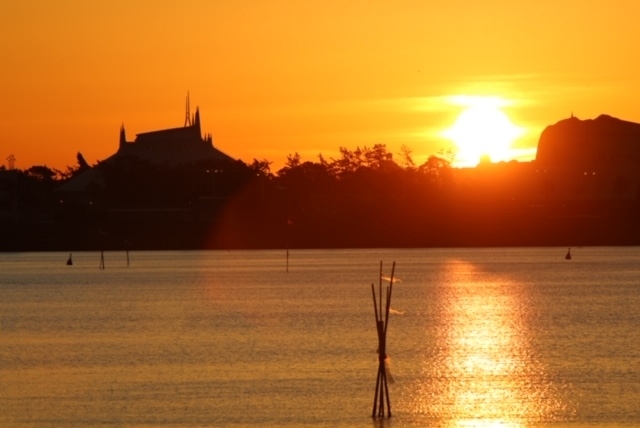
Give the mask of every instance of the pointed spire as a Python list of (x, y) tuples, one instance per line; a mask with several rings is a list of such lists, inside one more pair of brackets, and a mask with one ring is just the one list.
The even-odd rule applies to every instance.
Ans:
[(199, 107), (196, 107), (196, 111), (194, 116), (194, 120), (192, 125), (195, 126), (200, 127), (200, 122)]
[(120, 134), (119, 145), (122, 146), (125, 144), (126, 144), (126, 136), (124, 124), (123, 122), (120, 129)]
[(186, 104), (186, 108), (185, 123), (184, 125), (185, 127), (193, 125), (192, 124), (190, 114), (190, 109), (189, 92), (187, 92)]

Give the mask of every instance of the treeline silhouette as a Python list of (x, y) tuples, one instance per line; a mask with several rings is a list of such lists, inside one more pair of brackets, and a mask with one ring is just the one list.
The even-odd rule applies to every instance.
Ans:
[(61, 172), (40, 164), (24, 170), (0, 168), (0, 191), (1, 251), (59, 250), (64, 251), (138, 249), (334, 248), (397, 247), (634, 245), (640, 243), (640, 228), (637, 221), (639, 199), (562, 199), (553, 194), (554, 183), (537, 171), (534, 162), (520, 163), (482, 164), (471, 170), (452, 169), (449, 155), (431, 155), (422, 165), (415, 165), (409, 149), (403, 148), (397, 161), (382, 143), (369, 148), (341, 149), (338, 159), (325, 159), (321, 154), (316, 161), (303, 161), (297, 153), (288, 156), (286, 163), (278, 172), (271, 172), (271, 161), (254, 159), (252, 163), (210, 160), (188, 165), (157, 165), (131, 157), (114, 157), (90, 167), (79, 153), (76, 164)]

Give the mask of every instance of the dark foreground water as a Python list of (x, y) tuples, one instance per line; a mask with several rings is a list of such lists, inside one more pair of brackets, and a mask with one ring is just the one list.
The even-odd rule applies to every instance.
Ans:
[[(132, 252), (130, 268), (123, 253), (105, 253), (105, 270), (99, 270), (99, 253), (74, 253), (74, 266), (66, 266), (67, 253), (0, 254), (0, 427), (116, 426), (227, 427), (256, 426), (291, 427), (525, 427), (640, 426), (640, 248), (573, 248), (573, 260), (564, 260), (565, 248), (515, 249), (369, 250), (291, 251), (287, 274), (285, 251)], [(394, 260), (400, 283), (394, 283), (388, 333), (388, 352), (395, 383), (390, 386), (392, 420), (374, 424), (371, 416), (377, 369), (377, 340), (370, 285), (378, 282), (380, 260), (387, 275)]]

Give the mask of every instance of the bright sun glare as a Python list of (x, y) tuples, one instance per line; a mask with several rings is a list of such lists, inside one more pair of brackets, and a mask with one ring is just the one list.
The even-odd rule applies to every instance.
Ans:
[(454, 162), (455, 166), (476, 166), (483, 156), (487, 156), (494, 162), (511, 160), (513, 155), (512, 142), (524, 134), (523, 129), (513, 124), (501, 108), (508, 104), (505, 100), (496, 97), (464, 96), (451, 98), (451, 103), (463, 106), (464, 110), (458, 116), (454, 124), (443, 132), (442, 136), (452, 141), (456, 147), (456, 154)]

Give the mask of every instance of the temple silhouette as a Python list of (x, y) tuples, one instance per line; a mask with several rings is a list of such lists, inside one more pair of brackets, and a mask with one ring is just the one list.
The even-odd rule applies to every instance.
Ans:
[(70, 194), (83, 192), (92, 186), (104, 187), (104, 169), (109, 166), (126, 162), (134, 162), (167, 167), (175, 167), (201, 163), (223, 165), (236, 162), (234, 158), (214, 147), (212, 134), (202, 135), (200, 113), (197, 106), (194, 115), (190, 115), (189, 98), (187, 94), (186, 116), (184, 126), (138, 133), (133, 141), (128, 141), (124, 124), (120, 128), (118, 149), (114, 154), (101, 161), (95, 166), (87, 169), (63, 185), (59, 187), (58, 191), (63, 194)]
[(209, 160), (230, 161), (235, 160), (214, 147), (211, 134), (202, 137), (199, 108), (198, 107), (191, 118), (189, 114), (189, 105), (187, 100), (187, 107), (185, 125), (181, 127), (165, 129), (141, 133), (137, 134), (134, 141), (127, 141), (124, 124), (121, 126), (118, 151), (108, 159), (127, 156), (134, 157), (147, 161), (153, 164), (164, 164), (169, 166), (186, 164)]

